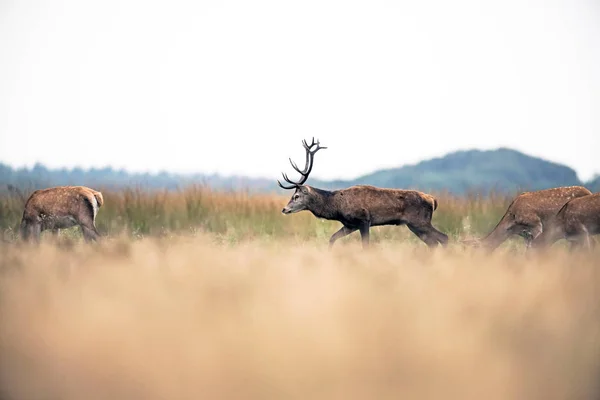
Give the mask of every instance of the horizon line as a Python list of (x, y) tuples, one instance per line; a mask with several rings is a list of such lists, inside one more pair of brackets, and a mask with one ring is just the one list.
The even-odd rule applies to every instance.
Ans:
[[(180, 172), (162, 169), (154, 171), (150, 170), (138, 170), (125, 167), (118, 167), (113, 165), (93, 166), (84, 167), (80, 165), (68, 166), (60, 166), (52, 167), (40, 161), (28, 164), (15, 165), (0, 159), (0, 165), (7, 166), (14, 170), (33, 170), (37, 165), (52, 171), (66, 170), (71, 172), (78, 169), (88, 173), (94, 170), (111, 170), (115, 172), (122, 172), (132, 175), (172, 175), (186, 177), (192, 177), (196, 175), (202, 175), (208, 177), (212, 176), (226, 178), (242, 178), (256, 180), (270, 180), (275, 179), (261, 175), (233, 174), (227, 174), (216, 171), (212, 172), (200, 171)], [(355, 180), (377, 172), (386, 171), (408, 167), (415, 166), (421, 163), (446, 157), (453, 154), (464, 152), (493, 152), (503, 150), (509, 150), (526, 156), (569, 168), (574, 171), (578, 180), (582, 182), (592, 181), (600, 176), (600, 172), (596, 172), (587, 180), (581, 179), (577, 170), (569, 165), (540, 156), (533, 155), (529, 153), (506, 146), (500, 146), (486, 149), (478, 148), (469, 148), (453, 150), (434, 157), (424, 158), (416, 162), (412, 163), (401, 164), (396, 166), (375, 168), (353, 177), (349, 178), (325, 178), (311, 177), (315, 180), (325, 182), (345, 182)]]

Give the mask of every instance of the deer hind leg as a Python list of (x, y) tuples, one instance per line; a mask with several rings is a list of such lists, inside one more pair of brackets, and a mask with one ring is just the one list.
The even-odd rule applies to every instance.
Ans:
[(430, 224), (430, 228), (435, 235), (437, 242), (444, 247), (448, 246), (447, 245), (449, 240), (447, 235), (444, 233), (438, 230)]
[(406, 226), (416, 235), (430, 247), (434, 247), (439, 244), (445, 247), (449, 241), (448, 236), (434, 227), (431, 222), (433, 212), (430, 210), (419, 210), (418, 212), (409, 214), (405, 216)]
[(359, 230), (361, 235), (362, 244), (364, 249), (368, 248), (370, 244), (370, 223), (367, 222), (360, 226)]
[(82, 233), (86, 242), (95, 241), (101, 236), (97, 230), (95, 223), (95, 219), (97, 212), (97, 207), (96, 198), (91, 198), (93, 199), (88, 199), (82, 204), (86, 205), (81, 209), (78, 220)]
[(337, 240), (350, 234), (357, 230), (357, 228), (349, 228), (345, 226), (343, 226), (343, 227), (332, 235), (329, 241), (329, 247), (330, 249)]
[(95, 241), (100, 237), (100, 235), (95, 226), (94, 219), (92, 215), (85, 215), (80, 222), (80, 227), (83, 235), (86, 242)]
[(447, 235), (444, 234), (436, 230), (431, 224), (419, 226), (411, 224), (407, 224), (407, 226), (411, 232), (412, 232), (430, 247), (430, 248), (435, 247), (440, 243), (445, 246), (448, 241)]
[(89, 228), (91, 227), (84, 226), (82, 225), (81, 227), (84, 238), (86, 242), (97, 241), (97, 240), (100, 236), (95, 227)]

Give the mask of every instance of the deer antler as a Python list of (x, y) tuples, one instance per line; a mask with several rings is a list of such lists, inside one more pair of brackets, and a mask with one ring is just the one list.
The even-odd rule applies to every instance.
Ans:
[[(314, 136), (310, 145), (308, 144), (306, 140), (301, 141), (306, 152), (306, 164), (304, 169), (300, 170), (298, 166), (290, 158), (290, 162), (292, 166), (297, 172), (301, 174), (301, 179), (297, 182), (290, 180), (286, 174), (282, 172), (282, 175), (285, 181), (291, 184), (290, 186), (283, 185), (279, 180), (277, 181), (280, 187), (284, 189), (293, 189), (302, 185), (306, 182), (311, 171), (313, 166), (314, 156), (317, 151), (321, 149), (325, 149), (328, 147), (321, 147), (318, 139), (315, 143)], [(312, 149), (316, 144), (316, 147), (313, 151)]]

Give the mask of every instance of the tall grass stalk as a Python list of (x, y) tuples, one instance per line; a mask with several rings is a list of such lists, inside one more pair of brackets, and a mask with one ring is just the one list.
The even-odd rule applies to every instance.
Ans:
[[(176, 191), (165, 191), (149, 190), (139, 187), (117, 191), (100, 189), (106, 202), (97, 215), (97, 227), (101, 233), (112, 236), (125, 233), (133, 237), (159, 236), (201, 232), (206, 232), (231, 238), (236, 241), (260, 237), (267, 238), (326, 239), (340, 227), (338, 222), (318, 220), (307, 211), (287, 216), (281, 215), (281, 208), (289, 201), (289, 196), (270, 194), (251, 194), (244, 192), (216, 192), (202, 186), (192, 186)], [(476, 236), (485, 234), (495, 226), (510, 202), (511, 196), (495, 193), (482, 196), (475, 194), (459, 197), (444, 193), (436, 193), (440, 205), (434, 213), (433, 224), (455, 239), (467, 235)], [(23, 201), (18, 197), (5, 194), (0, 196), (0, 227), (6, 240), (14, 240), (23, 210)], [(404, 239), (418, 240), (403, 227), (380, 227), (372, 229), (373, 241)], [(78, 231), (74, 230), (71, 235), (78, 236)]]

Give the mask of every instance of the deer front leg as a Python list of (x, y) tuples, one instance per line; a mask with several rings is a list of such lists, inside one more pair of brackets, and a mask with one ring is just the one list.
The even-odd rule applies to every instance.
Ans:
[(537, 217), (531, 218), (517, 220), (515, 225), (511, 229), (513, 234), (519, 235), (524, 238), (526, 250), (527, 251), (532, 247), (533, 243), (543, 232), (543, 226), (541, 220)]
[(21, 237), (23, 241), (28, 242), (32, 241), (38, 243), (40, 242), (40, 237), (42, 228), (41, 224), (39, 220), (35, 218), (29, 218), (23, 217), (20, 228)]
[(333, 245), (337, 240), (350, 234), (357, 230), (355, 229), (357, 228), (349, 228), (345, 226), (343, 226), (343, 227), (332, 235), (329, 241), (329, 249), (331, 249)]
[(28, 237), (32, 239), (34, 243), (39, 244), (41, 240), (41, 234), (42, 228), (40, 223), (33, 223), (28, 226), (29, 232)]

